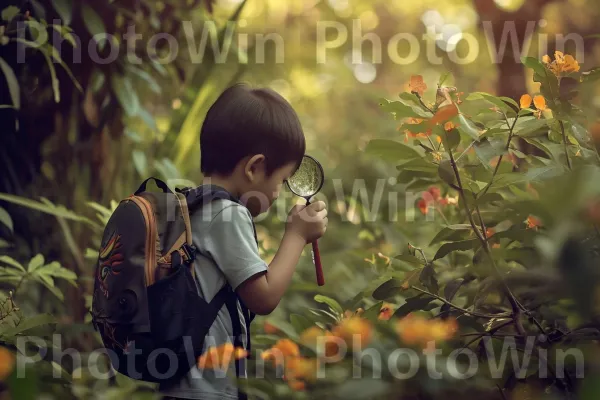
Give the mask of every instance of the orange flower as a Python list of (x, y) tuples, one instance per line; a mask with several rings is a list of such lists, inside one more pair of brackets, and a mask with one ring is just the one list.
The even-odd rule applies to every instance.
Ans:
[(300, 336), (300, 343), (301, 343), (307, 346), (316, 346), (317, 340), (320, 336), (321, 337), (325, 336), (325, 331), (317, 326), (311, 326), (311, 327), (303, 331)]
[(278, 328), (267, 321), (265, 321), (264, 324), (263, 328), (265, 333), (268, 334), (275, 334), (279, 332), (279, 330)]
[(528, 228), (533, 229), (531, 228), (536, 228), (542, 226), (542, 224), (540, 220), (535, 217), (531, 215), (527, 217), (526, 223)]
[(424, 199), (422, 198), (417, 202), (417, 206), (422, 214), (425, 215), (427, 215), (429, 208), (428, 202)]
[(292, 356), (299, 356), (300, 353), (298, 345), (290, 339), (285, 338), (277, 341), (275, 345), (272, 348), (280, 351), (285, 357)]
[(421, 75), (413, 75), (410, 79), (409, 88), (411, 92), (416, 93), (420, 96), (422, 97), (424, 93), (428, 86), (424, 83), (423, 78)]
[(381, 308), (379, 312), (378, 319), (381, 320), (389, 320), (392, 316), (394, 312), (393, 305), (388, 303), (383, 303)]
[(419, 316), (408, 316), (398, 321), (396, 329), (400, 337), (403, 342), (410, 345), (417, 344), (425, 346), (432, 341), (441, 341), (450, 339), (456, 332), (458, 328), (456, 321), (452, 319), (446, 320), (438, 320), (440, 319), (429, 320)]
[(521, 109), (525, 109), (530, 107), (532, 102), (532, 98), (529, 94), (525, 94), (521, 96), (520, 101), (520, 107)]
[(429, 125), (436, 125), (442, 123), (444, 123), (448, 121), (459, 113), (458, 108), (455, 103), (450, 104), (439, 108), (435, 114), (429, 121)]
[(345, 341), (348, 347), (353, 346), (353, 339), (358, 338), (361, 346), (369, 343), (372, 335), (372, 328), (369, 322), (359, 317), (344, 318), (333, 330), (331, 335), (336, 336)]
[(447, 131), (451, 131), (451, 130), (456, 128), (460, 125), (454, 123), (450, 121), (444, 124), (444, 130)]
[(427, 190), (431, 195), (435, 201), (439, 200), (441, 195), (441, 193), (440, 189), (436, 186), (430, 186)]
[(536, 95), (533, 99), (534, 104), (537, 109), (541, 111), (543, 111), (547, 109), (546, 101), (544, 97), (540, 95)]
[(559, 76), (563, 73), (569, 74), (567, 73), (577, 72), (580, 70), (580, 66), (573, 56), (569, 55), (565, 55), (559, 51), (555, 51), (555, 59), (553, 62), (547, 54), (542, 59), (543, 63), (557, 76)]
[(198, 358), (198, 367), (202, 369), (226, 369), (232, 360), (233, 359), (239, 359), (247, 357), (248, 353), (242, 348), (234, 348), (233, 343), (228, 342), (217, 347), (213, 347), (208, 350)]
[(291, 357), (286, 359), (285, 370), (284, 375), (286, 379), (292, 380), (303, 379), (309, 381), (314, 381), (316, 378), (316, 372), (318, 368), (318, 359), (310, 359), (302, 357)]
[(14, 368), (15, 362), (15, 357), (14, 353), (9, 350), (5, 347), (0, 347), (0, 381), (3, 381), (8, 378), (11, 374)]
[(494, 235), (495, 231), (493, 228), (487, 228), (486, 231), (486, 237), (488, 237), (488, 238)]

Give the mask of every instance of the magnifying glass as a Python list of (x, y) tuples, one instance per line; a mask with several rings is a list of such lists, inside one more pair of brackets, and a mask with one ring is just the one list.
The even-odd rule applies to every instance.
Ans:
[[(310, 198), (319, 192), (323, 185), (324, 181), (324, 172), (320, 163), (313, 157), (305, 155), (297, 171), (287, 180), (287, 184), (290, 190), (295, 194), (306, 199), (306, 205), (309, 205)], [(316, 271), (317, 282), (319, 286), (324, 286), (324, 280), (319, 250), (317, 240), (312, 243), (312, 256)]]

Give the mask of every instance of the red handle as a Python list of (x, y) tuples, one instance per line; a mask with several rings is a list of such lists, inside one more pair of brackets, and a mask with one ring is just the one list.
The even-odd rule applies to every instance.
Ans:
[(319, 250), (317, 240), (315, 240), (312, 244), (312, 251), (314, 266), (315, 264), (317, 282), (319, 286), (323, 286), (325, 284), (324, 279), (321, 262)]

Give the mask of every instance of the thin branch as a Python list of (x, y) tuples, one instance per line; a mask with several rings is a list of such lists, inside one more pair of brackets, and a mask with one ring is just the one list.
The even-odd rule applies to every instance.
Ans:
[(568, 152), (568, 148), (567, 139), (564, 127), (564, 124), (562, 120), (559, 120), (559, 123), (561, 130), (564, 146), (565, 154), (568, 168), (571, 170), (572, 166)]
[(497, 315), (486, 314), (470, 311), (455, 305), (443, 298), (435, 294), (411, 285), (411, 288), (434, 298), (441, 301), (451, 307), (458, 310), (471, 315), (478, 317), (491, 319), (500, 318), (504, 318), (510, 316), (510, 313), (496, 314)]

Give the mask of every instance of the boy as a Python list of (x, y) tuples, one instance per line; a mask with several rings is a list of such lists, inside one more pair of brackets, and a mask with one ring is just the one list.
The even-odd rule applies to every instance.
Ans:
[[(254, 234), (252, 218), (268, 210), (279, 194), (282, 184), (297, 170), (305, 151), (305, 138), (297, 115), (285, 99), (270, 89), (252, 89), (242, 84), (226, 89), (209, 110), (201, 130), (201, 170), (205, 177), (202, 185), (216, 185), (240, 200), (241, 204), (222, 199), (216, 200), (191, 215), (193, 241), (199, 253), (194, 265), (198, 289), (201, 296), (209, 301), (227, 282), (238, 295), (237, 312), (242, 330), (241, 343), (245, 349), (249, 348), (245, 308), (254, 314), (267, 315), (273, 311), (289, 286), (297, 263), (306, 244), (323, 236), (327, 225), (327, 213), (324, 202), (319, 201), (307, 206), (296, 205), (289, 213), (284, 235), (275, 257), (268, 266), (259, 256)], [(194, 367), (185, 377), (171, 387), (161, 389), (166, 398), (206, 399), (215, 400), (238, 398), (238, 391), (234, 381), (218, 371)], [(213, 324), (205, 341), (205, 350), (210, 347), (233, 341), (233, 319), (224, 305)], [(245, 376), (245, 371), (240, 371), (240, 376)]]

